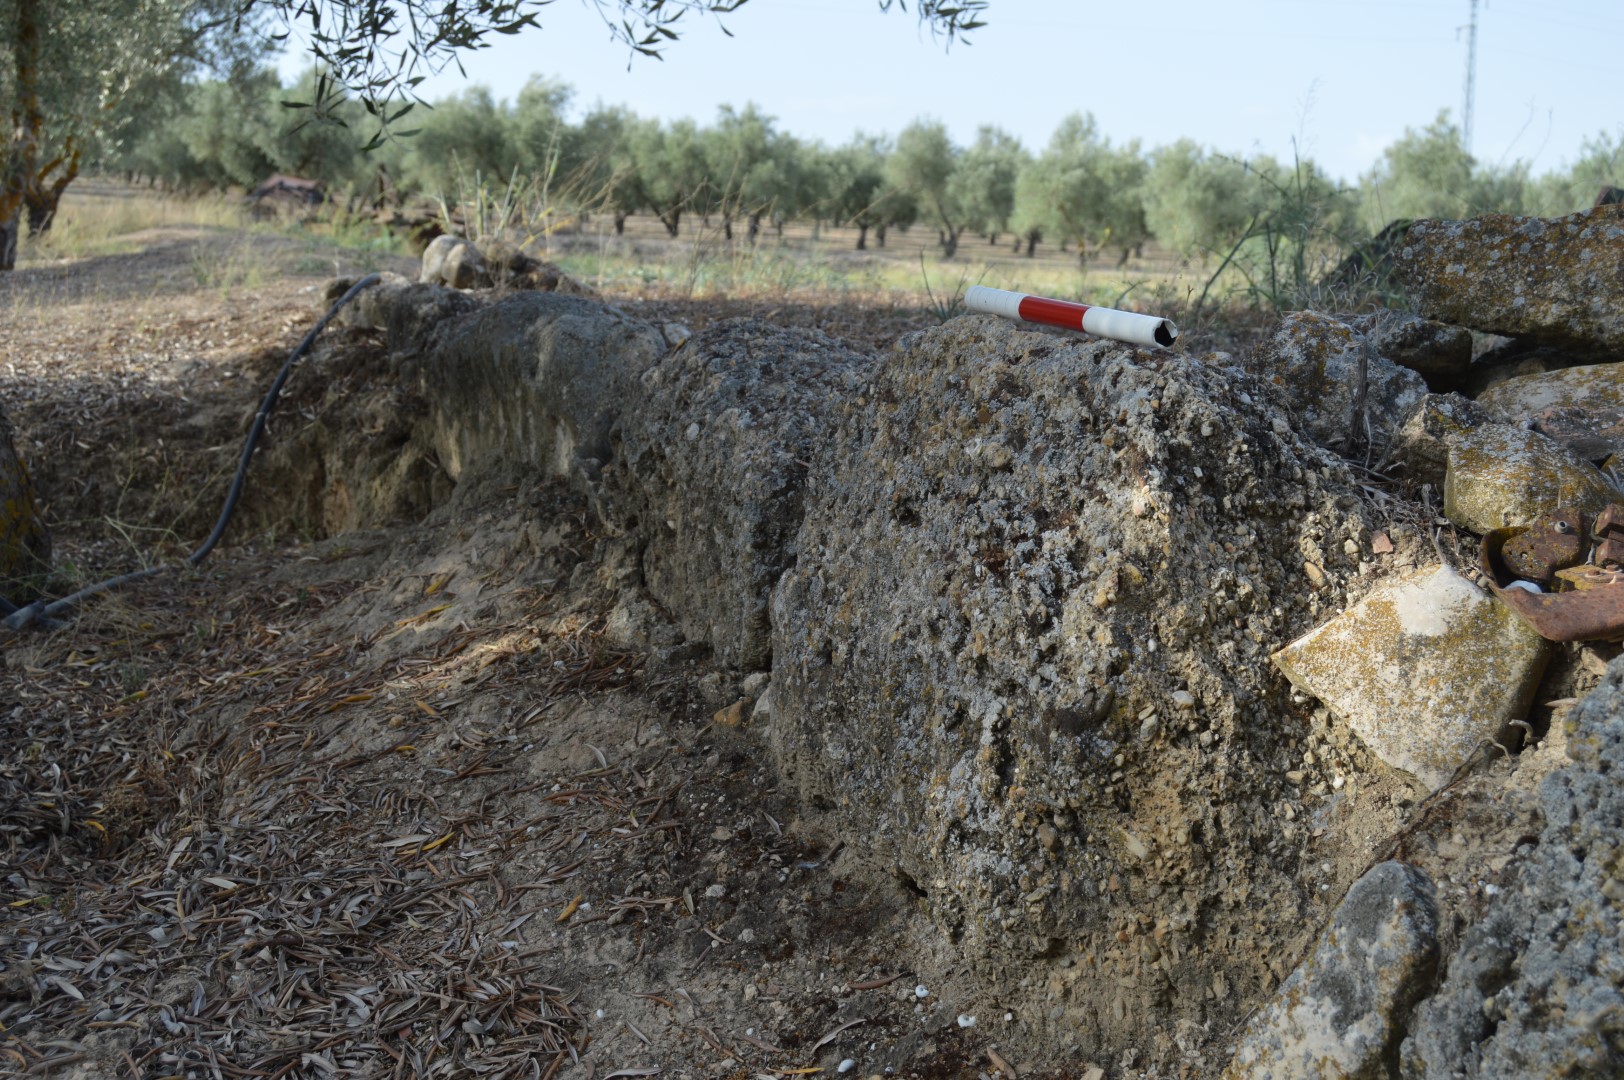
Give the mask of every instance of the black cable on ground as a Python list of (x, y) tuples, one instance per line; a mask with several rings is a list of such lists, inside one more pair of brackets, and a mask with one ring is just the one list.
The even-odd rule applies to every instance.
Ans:
[(56, 617), (95, 594), (179, 569), (197, 567), (211, 552), (223, 536), (241, 496), (251, 458), (293, 366), (311, 347), (321, 332), (359, 293), (380, 281), (380, 274), (371, 274), (356, 282), (331, 306), (288, 357), (263, 399), (244, 444), (237, 470), (218, 519), (209, 537), (181, 563), (161, 565), (106, 579), (53, 602), (39, 601), (17, 608), (0, 596), (0, 609), (7, 614), (0, 624), (11, 630), (20, 630), (34, 624), (51, 629), (61, 624)]

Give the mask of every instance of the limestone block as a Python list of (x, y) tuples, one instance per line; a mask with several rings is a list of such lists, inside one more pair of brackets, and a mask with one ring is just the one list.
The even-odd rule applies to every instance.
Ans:
[[(1325, 447), (1342, 450), (1353, 445), (1349, 437), (1363, 437), (1367, 423), (1376, 447), (1386, 446), (1387, 434), (1427, 391), (1426, 382), (1416, 373), (1379, 356), (1352, 327), (1328, 315), (1306, 311), (1287, 314), (1271, 338), (1246, 358), (1246, 365), (1277, 385), (1308, 436)], [(1361, 362), (1364, 366), (1364, 394), (1359, 393)]]
[(1548, 437), (1532, 431), (1500, 424), (1486, 424), (1461, 434), (1449, 443), (1447, 473), (1444, 485), (1444, 512), (1455, 525), (1480, 535), (1497, 528), (1530, 523), (1555, 507), (1576, 507), (1595, 514), (1620, 496), (1597, 469)]
[(597, 297), (597, 292), (569, 275), (555, 264), (533, 257), (514, 244), (500, 239), (483, 242), (479, 249), (491, 284), (500, 288), (531, 289), (560, 292), (566, 295)]
[(1446, 477), (1449, 445), (1457, 436), (1490, 421), (1489, 414), (1474, 402), (1456, 394), (1428, 394), (1416, 403), (1401, 421), (1386, 450), (1384, 464), (1396, 462), (1403, 465), (1401, 476), (1412, 483), (1429, 483), (1440, 489)]
[(1417, 1008), (1399, 1058), (1404, 1080), (1549, 1080), (1624, 1076), (1624, 879), (1624, 786), (1619, 783), (1619, 762), (1624, 759), (1624, 660), (1613, 661), (1603, 682), (1567, 716), (1569, 764), (1546, 778), (1538, 789), (1544, 828), (1510, 872), (1481, 920), (1466, 931), (1438, 992)]
[(1584, 351), (1624, 354), (1624, 208), (1615, 204), (1553, 219), (1491, 214), (1465, 221), (1422, 220), (1411, 224), (1396, 255), (1395, 268), (1414, 307), (1424, 317), (1476, 329)]
[(591, 487), (612, 453), (610, 434), (632, 397), (641, 374), (667, 352), (658, 329), (599, 302), (552, 292), (521, 292), (480, 307), (437, 328), (423, 355), (401, 362), (408, 383), (429, 403), (436, 455), (449, 476), (458, 480), (473, 461), (487, 453), (539, 466), (547, 473)]
[(1438, 959), (1438, 909), (1432, 881), (1420, 870), (1395, 861), (1373, 866), (1348, 892), (1307, 960), (1284, 983), (1274, 1000), (1252, 1019), (1223, 1078), (1227, 1080), (1386, 1080), (1410, 1010), (1431, 981)]
[(1443, 786), (1485, 739), (1494, 737), (1510, 720), (1524, 718), (1548, 658), (1549, 644), (1491, 595), (1449, 568), (1436, 566), (1385, 582), (1357, 605), (1275, 653), (1273, 660), (1295, 687), (1321, 700), (1384, 762), (1411, 775), (1433, 791)]
[(1599, 364), (1521, 376), (1498, 384), (1484, 391), (1477, 399), (1478, 403), (1503, 422), (1516, 424), (1537, 413), (1553, 408), (1562, 409), (1613, 410), (1624, 409), (1624, 364)]
[(424, 252), (419, 282), (441, 284), (458, 289), (467, 289), (490, 285), (490, 277), (486, 264), (477, 247), (465, 238), (449, 235), (443, 235), (435, 238)]
[[(377, 284), (363, 291), (339, 316), (339, 323), (356, 328), (385, 330), (390, 351), (398, 354), (417, 353), (427, 349), (431, 338), (444, 329), (450, 321), (477, 308), (480, 304), (475, 298), (437, 284), (412, 282), (397, 274), (385, 272)], [(328, 284), (323, 312), (354, 283), (354, 279), (340, 278)]]
[(1349, 323), (1357, 332), (1364, 335), (1380, 356), (1429, 378), (1449, 379), (1463, 374), (1473, 362), (1473, 343), (1471, 331), (1465, 328), (1422, 318), (1407, 312), (1382, 310), (1350, 319)]

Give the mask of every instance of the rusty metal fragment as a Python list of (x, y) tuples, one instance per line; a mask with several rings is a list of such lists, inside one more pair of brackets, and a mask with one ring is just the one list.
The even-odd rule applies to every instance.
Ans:
[(1624, 508), (1615, 503), (1609, 505), (1598, 515), (1593, 528), (1593, 533), (1596, 544), (1592, 560), (1596, 565), (1606, 568), (1624, 566)]
[(1518, 578), (1539, 583), (1542, 587), (1550, 588), (1557, 572), (1585, 563), (1589, 545), (1586, 515), (1578, 508), (1566, 507), (1557, 509), (1535, 521), (1531, 526), (1506, 540), (1502, 550), (1502, 556), (1508, 569)]
[[(1591, 522), (1576, 511), (1561, 507), (1529, 526), (1493, 530), (1483, 537), (1479, 563), (1492, 592), (1544, 637), (1555, 642), (1624, 638), (1624, 505), (1613, 503)], [(1519, 583), (1531, 582), (1560, 591), (1533, 592)]]

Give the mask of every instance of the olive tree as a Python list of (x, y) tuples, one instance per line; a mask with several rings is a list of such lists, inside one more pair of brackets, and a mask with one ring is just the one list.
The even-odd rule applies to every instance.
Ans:
[(1144, 206), (1150, 230), (1161, 244), (1183, 255), (1209, 254), (1234, 242), (1260, 210), (1259, 187), (1240, 160), (1207, 151), (1186, 138), (1152, 152), (1144, 184)]
[(1408, 127), (1401, 137), (1386, 148), (1376, 167), (1362, 179), (1361, 185), (1367, 225), (1371, 231), (1396, 218), (1461, 218), (1473, 211), (1473, 178), (1475, 161), (1466, 149), (1459, 128), (1449, 120), (1447, 112), (1440, 112), (1433, 122), (1419, 131)]
[[(262, 14), (304, 31), (313, 57), (334, 76), (331, 87), (322, 87), (311, 103), (321, 113), (331, 93), (346, 89), (359, 96), (369, 111), (387, 120), (396, 118), (415, 103), (415, 90), (425, 79), (452, 64), (459, 67), (465, 54), (489, 46), (494, 37), (542, 30), (541, 17), (553, 0), (235, 0), (239, 12)], [(698, 14), (724, 15), (739, 10), (748, 0), (592, 0), (610, 32), (634, 54), (656, 57), (680, 36), (685, 18)], [(913, 0), (919, 23), (950, 42), (982, 26), (989, 0)], [(876, 0), (880, 11), (908, 10), (908, 0)]]
[(989, 244), (997, 245), (999, 234), (1007, 230), (1013, 213), (1017, 178), (1028, 156), (1017, 138), (994, 126), (985, 125), (979, 128), (975, 142), (962, 153), (950, 182), (952, 201), (962, 209), (966, 226), (987, 235)]
[(1537, 212), (1548, 215), (1562, 215), (1586, 208), (1594, 204), (1602, 189), (1624, 184), (1624, 128), (1616, 133), (1601, 132), (1583, 142), (1578, 158), (1564, 171), (1550, 173), (1540, 179), (1531, 198), (1536, 201)]
[(868, 233), (872, 231), (878, 246), (884, 248), (887, 229), (893, 227), (906, 228), (919, 220), (919, 204), (912, 195), (896, 186), (889, 175), (888, 160), (892, 153), (891, 143), (886, 138), (858, 133), (850, 142), (828, 153), (826, 159), (827, 193), (823, 207), (835, 224), (858, 228), (856, 250), (866, 250)]
[(866, 250), (868, 232), (884, 219), (883, 204), (886, 185), (884, 140), (878, 137), (858, 135), (852, 141), (830, 153), (828, 158), (829, 196), (828, 212), (836, 224), (849, 224), (859, 229), (855, 246), (857, 250)]
[(626, 218), (644, 208), (642, 186), (639, 181), (637, 161), (632, 152), (631, 136), (644, 123), (623, 106), (606, 106), (600, 104), (587, 113), (573, 131), (578, 163), (567, 176), (567, 182), (584, 206), (611, 214), (617, 236), (624, 233)]
[(407, 140), (404, 166), (407, 185), (456, 201), (464, 187), (479, 180), (502, 184), (519, 168), (521, 155), (510, 110), (484, 86), (474, 86), (439, 102), (415, 118), (419, 129)]
[(699, 130), (692, 120), (682, 119), (665, 126), (654, 120), (640, 120), (628, 130), (627, 144), (634, 172), (630, 180), (640, 205), (653, 212), (673, 239), (679, 235), (681, 218), (686, 211), (703, 204), (709, 189), (709, 173)]
[(944, 258), (954, 258), (960, 234), (968, 222), (969, 213), (959, 200), (960, 188), (954, 181), (960, 153), (953, 145), (944, 125), (941, 121), (922, 119), (911, 124), (900, 133), (886, 163), (886, 178), (899, 192), (915, 201), (925, 215), (933, 219), (941, 234)]
[(566, 115), (574, 93), (567, 84), (535, 74), (526, 83), (519, 93), (511, 112), (510, 137), (514, 140), (517, 159), (521, 171), (540, 180), (547, 188), (559, 183), (572, 190), (583, 162), (580, 132), (568, 123)]
[(1089, 249), (1111, 243), (1129, 250), (1144, 239), (1145, 229), (1140, 187), (1145, 169), (1136, 144), (1115, 151), (1099, 133), (1092, 115), (1073, 113), (1063, 120), (1042, 152), (1017, 178), (1014, 220), (1017, 229), (1029, 239), (1028, 255), (1037, 241), (1045, 236), (1076, 244), (1079, 260), (1086, 262)]
[(89, 0), (0, 0), (0, 101), (8, 103), (7, 133), (0, 145), (0, 271), (15, 267), (20, 220), (25, 212), (31, 235), (49, 231), (64, 190), (77, 178), (88, 144), (179, 81), (179, 76), (204, 62), (216, 62), (232, 51), (230, 30), (243, 25), (233, 0), (131, 0), (117, 5)]
[(774, 152), (780, 137), (774, 126), (773, 118), (765, 115), (752, 103), (747, 103), (742, 111), (725, 104), (720, 108), (716, 124), (700, 134), (700, 142), (707, 172), (701, 193), (705, 211), (721, 214), (726, 238), (732, 239), (732, 224), (736, 217), (745, 217), (750, 223), (749, 235), (753, 241), (759, 230), (760, 220), (780, 194), (779, 186), (782, 178)]

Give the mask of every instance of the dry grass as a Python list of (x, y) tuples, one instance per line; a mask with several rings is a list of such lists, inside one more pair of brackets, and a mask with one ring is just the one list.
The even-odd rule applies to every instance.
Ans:
[(1150, 245), (1143, 256), (1117, 267), (1114, 255), (1102, 255), (1083, 265), (1075, 255), (1041, 244), (1036, 259), (1012, 253), (1012, 235), (1004, 233), (995, 246), (982, 236), (965, 235), (953, 260), (942, 259), (935, 231), (922, 226), (890, 233), (883, 248), (870, 233), (867, 251), (856, 251), (857, 229), (788, 223), (781, 236), (765, 228), (755, 245), (748, 244), (741, 227), (729, 241), (718, 223), (707, 225), (697, 218), (685, 224), (682, 235), (672, 240), (655, 219), (635, 216), (628, 219), (625, 235), (616, 235), (607, 219), (594, 216), (575, 228), (546, 236), (544, 254), (601, 290), (622, 294), (741, 299), (763, 297), (801, 300), (810, 294), (833, 295), (868, 302), (928, 304), (930, 296), (961, 294), (969, 284), (981, 284), (1102, 303), (1138, 303), (1141, 296), (1163, 296), (1202, 285), (1201, 268)]
[(99, 255), (124, 254), (143, 249), (147, 230), (180, 228), (200, 231), (245, 230), (252, 226), (242, 198), (228, 195), (183, 196), (139, 189), (90, 177), (70, 187), (50, 232), (43, 238), (23, 237), (19, 251), (19, 265), (24, 268), (64, 259), (80, 259)]

